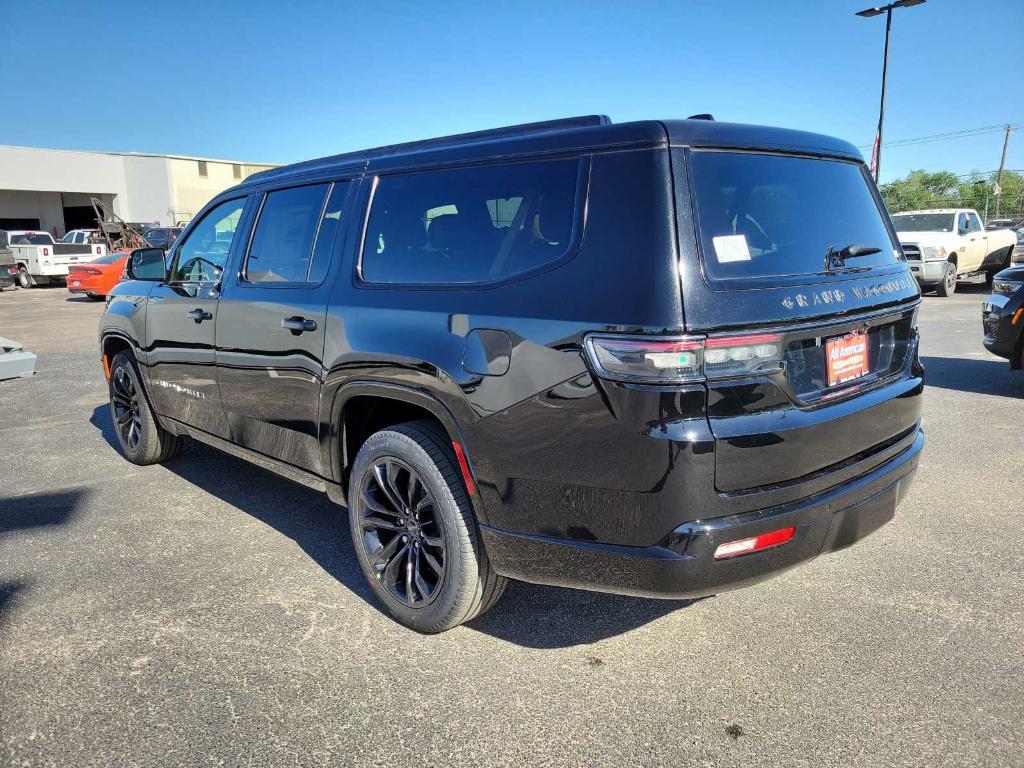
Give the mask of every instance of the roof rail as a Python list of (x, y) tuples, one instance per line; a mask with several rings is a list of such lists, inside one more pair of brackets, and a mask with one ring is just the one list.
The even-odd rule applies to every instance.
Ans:
[(524, 135), (595, 126), (608, 125), (612, 122), (607, 115), (588, 115), (528, 123), (413, 141), (384, 146), (371, 150), (375, 156), (385, 155), (396, 149), (409, 150), (424, 146), (465, 143), (496, 138), (508, 138)]
[(401, 152), (408, 152), (428, 148), (479, 142), (500, 138), (507, 138), (596, 126), (610, 125), (612, 121), (605, 115), (588, 115), (515, 125), (394, 144), (305, 161), (262, 171), (246, 177), (246, 183), (289, 175), (301, 170), (313, 170), (346, 160), (363, 161)]

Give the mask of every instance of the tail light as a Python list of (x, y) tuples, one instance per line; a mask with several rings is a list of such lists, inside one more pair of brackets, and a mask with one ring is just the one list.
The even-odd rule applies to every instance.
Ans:
[(95, 252), (97, 255), (101, 255), (102, 250), (100, 246), (98, 245), (96, 246), (95, 247)]
[(662, 337), (588, 336), (585, 345), (593, 367), (602, 377), (619, 380), (654, 383), (681, 383), (773, 372), (781, 370), (783, 351), (782, 335), (763, 334), (699, 337)]
[(93, 268), (78, 266), (69, 267), (69, 274), (92, 276), (97, 276), (103, 274), (100, 270)]
[(42, 250), (42, 255), (45, 256), (49, 256), (49, 251), (48, 247), (43, 247)]

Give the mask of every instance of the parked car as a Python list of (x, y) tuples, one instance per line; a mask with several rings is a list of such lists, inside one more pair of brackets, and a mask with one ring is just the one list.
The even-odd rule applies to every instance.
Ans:
[(75, 229), (67, 232), (60, 240), (61, 243), (101, 245), (103, 249), (100, 255), (103, 255), (106, 251), (106, 241), (102, 233), (97, 229)]
[(258, 173), (213, 199), (172, 246), (169, 271), (159, 248), (134, 250), (101, 318), (100, 341), (117, 439), (126, 458), (137, 465), (168, 461), (189, 436), (320, 490), (347, 507), (358, 562), (378, 600), (396, 620), (425, 633), (445, 630), (489, 609), (510, 579), (645, 596), (689, 598), (741, 587), (855, 542), (890, 521), (910, 485), (924, 441), (919, 422), (923, 387), (916, 320), (920, 294), (859, 150), (844, 141), (803, 132), (693, 120), (614, 124), (597, 116), (521, 126), (353, 153)]
[(1017, 239), (1014, 233), (1009, 229), (985, 230), (976, 211), (972, 209), (938, 209), (904, 212), (892, 215), (892, 222), (898, 232), (902, 249), (910, 266), (911, 271), (923, 288), (934, 289), (939, 296), (946, 297), (955, 292), (958, 278), (980, 273), (984, 273), (989, 284), (995, 273), (1009, 265)]
[(87, 264), (69, 266), (69, 273), (67, 279), (67, 286), (70, 293), (83, 294), (94, 300), (103, 300), (109, 292), (119, 281), (122, 277), (128, 254), (124, 253), (109, 253)]
[(18, 281), (21, 287), (27, 288), (52, 282), (62, 282), (67, 278), (69, 264), (87, 263), (105, 254), (105, 246), (94, 244), (80, 244), (56, 243), (50, 233), (26, 230), (8, 231), (10, 247), (18, 267)]
[(144, 238), (154, 247), (158, 247), (166, 251), (172, 246), (174, 242), (184, 229), (177, 227), (162, 227), (160, 228), (150, 228), (143, 233)]
[(1004, 218), (1000, 218), (996, 219), (991, 219), (986, 223), (985, 230), (1002, 229), (1006, 229), (1017, 230), (1024, 229), (1024, 220), (1020, 219)]
[(0, 290), (4, 290), (8, 288), (16, 287), (17, 283), (17, 278), (19, 269), (9, 245), (9, 239), (8, 234), (5, 230), (0, 230)]
[(984, 346), (995, 355), (1008, 359), (1012, 370), (1021, 370), (1024, 365), (1024, 264), (998, 272), (993, 281), (993, 292), (983, 306), (983, 314)]

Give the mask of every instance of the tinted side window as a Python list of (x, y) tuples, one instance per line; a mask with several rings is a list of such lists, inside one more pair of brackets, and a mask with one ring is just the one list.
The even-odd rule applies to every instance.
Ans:
[(245, 278), (251, 282), (306, 282), (313, 245), (329, 184), (321, 184), (273, 191), (267, 194), (257, 221), (245, 268)]
[(227, 259), (245, 203), (245, 198), (239, 198), (222, 203), (210, 210), (190, 233), (179, 248), (175, 267), (171, 278), (172, 282), (205, 282), (219, 279)]
[(426, 284), (465, 284), (497, 281), (563, 258), (571, 249), (576, 228), (580, 160), (569, 159), (379, 177), (373, 198), (363, 244), (360, 276), (367, 282)]
[(982, 228), (980, 220), (977, 215), (973, 213), (969, 213), (968, 216), (971, 223), (971, 230), (977, 232), (982, 231)]
[(961, 232), (969, 231), (968, 221), (966, 213), (961, 213), (958, 217), (958, 231)]

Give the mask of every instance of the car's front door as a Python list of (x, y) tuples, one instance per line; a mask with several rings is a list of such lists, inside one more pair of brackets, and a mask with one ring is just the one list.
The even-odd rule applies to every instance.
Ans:
[(319, 446), (319, 402), (323, 376), (324, 330), (328, 302), (333, 284), (332, 266), (343, 237), (345, 204), (351, 182), (343, 180), (270, 190), (262, 197), (241, 268), (224, 283), (217, 319), (217, 363), (221, 397), (235, 443), (318, 474), (322, 474)]
[(247, 198), (242, 197), (220, 203), (207, 212), (173, 252), (168, 280), (154, 287), (148, 299), (146, 326), (146, 367), (148, 390), (155, 409), (158, 413), (224, 438), (231, 437), (220, 399), (215, 366), (215, 333), (220, 287), (227, 262), (236, 250), (241, 236), (237, 237)]
[(970, 230), (968, 234), (968, 239), (971, 251), (971, 261), (970, 270), (980, 270), (988, 254), (987, 251), (987, 237), (978, 215), (972, 211), (967, 213)]

